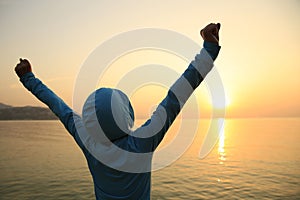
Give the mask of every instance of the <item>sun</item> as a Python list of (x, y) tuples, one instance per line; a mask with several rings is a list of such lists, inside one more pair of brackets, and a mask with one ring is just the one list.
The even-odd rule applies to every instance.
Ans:
[(227, 93), (225, 96), (225, 105), (226, 109), (228, 107), (230, 107), (231, 103), (231, 99)]
[(230, 107), (231, 103), (231, 99), (226, 93), (225, 96), (226, 97), (213, 99), (211, 103), (214, 108), (219, 109), (225, 109), (229, 107)]

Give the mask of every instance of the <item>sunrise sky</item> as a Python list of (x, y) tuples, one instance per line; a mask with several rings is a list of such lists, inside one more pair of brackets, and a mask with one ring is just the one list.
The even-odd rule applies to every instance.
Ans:
[[(0, 102), (15, 106), (31, 105), (36, 106), (44, 106), (23, 88), (13, 70), (20, 57), (27, 58), (31, 61), (35, 74), (72, 107), (72, 101), (74, 84), (78, 73), (82, 65), (92, 51), (103, 42), (115, 35), (128, 31), (143, 28), (156, 28), (172, 30), (188, 37), (201, 45), (203, 41), (199, 35), (199, 30), (209, 23), (218, 21), (222, 24), (220, 35), (220, 44), (222, 48), (215, 64), (222, 79), (226, 94), (227, 102), (226, 111), (228, 116), (248, 117), (273, 116), (300, 116), (300, 20), (300, 0), (254, 0), (240, 1), (236, 0), (218, 1), (214, 0), (206, 1), (195, 0), (177, 1), (166, 0), (140, 1), (127, 0), (119, 1), (76, 1), (68, 0), (58, 1), (46, 0), (36, 1), (0, 0), (0, 51), (1, 55), (0, 64), (1, 83), (0, 88)], [(145, 50), (124, 56), (114, 63), (114, 71), (122, 66), (125, 73), (134, 67), (149, 63), (162, 64), (174, 67), (175, 72), (181, 73), (188, 63), (164, 52), (150, 51)], [(165, 94), (166, 88), (156, 85), (148, 85), (131, 94), (131, 98), (139, 116), (144, 117)], [(203, 84), (196, 92), (197, 101), (201, 102), (199, 107), (209, 114), (209, 94)], [(112, 86), (122, 75), (112, 73), (99, 82)]]

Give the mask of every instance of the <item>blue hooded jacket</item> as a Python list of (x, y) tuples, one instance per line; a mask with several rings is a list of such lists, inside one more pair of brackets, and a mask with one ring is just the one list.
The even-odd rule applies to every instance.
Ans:
[(82, 117), (77, 114), (46, 86), (30, 72), (24, 75), (20, 79), (24, 86), (49, 107), (58, 117), (68, 131), (74, 138), (86, 157), (87, 163), (93, 179), (96, 199), (150, 199), (151, 175), (151, 161), (153, 153), (162, 140), (168, 129), (193, 91), (201, 82), (213, 66), (213, 61), (216, 57), (220, 48), (218, 45), (212, 46), (209, 44), (210, 49), (202, 49), (182, 75), (172, 86), (169, 90), (166, 96), (149, 119), (139, 128), (133, 131), (132, 127), (134, 123), (134, 112), (127, 96), (119, 90), (108, 88), (101, 88), (92, 93), (87, 99), (83, 107)]

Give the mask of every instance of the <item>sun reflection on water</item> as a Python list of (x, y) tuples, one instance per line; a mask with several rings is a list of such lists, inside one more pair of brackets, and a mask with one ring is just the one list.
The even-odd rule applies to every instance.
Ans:
[(219, 164), (224, 164), (224, 162), (226, 159), (226, 154), (224, 146), (225, 148), (225, 130), (224, 132), (225, 120), (223, 123), (223, 127), (221, 127), (221, 129), (219, 133), (219, 137), (218, 150), (219, 160)]

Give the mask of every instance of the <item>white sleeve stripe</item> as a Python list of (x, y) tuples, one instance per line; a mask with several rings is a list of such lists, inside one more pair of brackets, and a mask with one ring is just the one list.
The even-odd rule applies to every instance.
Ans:
[(195, 60), (194, 60), (190, 63), (195, 67), (202, 77), (202, 78), (206, 78), (205, 77), (213, 67), (213, 60), (207, 51), (203, 48), (200, 52), (201, 53), (196, 55)]

